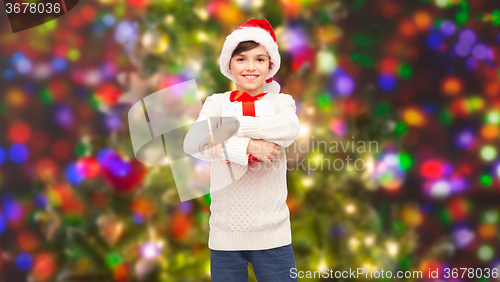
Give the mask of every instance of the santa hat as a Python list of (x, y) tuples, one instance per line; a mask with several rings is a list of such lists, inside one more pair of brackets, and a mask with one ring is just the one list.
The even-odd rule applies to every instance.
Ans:
[(233, 52), (240, 42), (252, 40), (263, 46), (269, 54), (271, 68), (264, 84), (264, 92), (280, 93), (280, 85), (272, 79), (280, 67), (281, 59), (278, 50), (276, 36), (272, 27), (266, 19), (251, 19), (238, 27), (229, 35), (227, 36), (223, 46), (220, 58), (220, 69), (223, 74), (232, 81), (236, 81), (233, 75), (229, 73), (229, 63)]

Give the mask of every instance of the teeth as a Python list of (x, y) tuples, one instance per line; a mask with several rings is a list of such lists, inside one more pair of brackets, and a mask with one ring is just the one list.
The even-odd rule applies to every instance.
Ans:
[(247, 75), (244, 77), (251, 79), (253, 79), (257, 77), (258, 76), (253, 75), (255, 76), (251, 76)]

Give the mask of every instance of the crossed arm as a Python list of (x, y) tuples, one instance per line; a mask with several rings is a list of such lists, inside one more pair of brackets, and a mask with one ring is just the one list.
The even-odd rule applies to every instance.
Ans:
[[(221, 128), (217, 128), (217, 121), (219, 117), (219, 113), (218, 104), (214, 97), (211, 96), (206, 99), (198, 118), (185, 136), (183, 147), (185, 153), (202, 160), (211, 161), (220, 161), (225, 159), (243, 165), (248, 165), (248, 155), (246, 152), (251, 138), (247, 137), (242, 137), (235, 135), (229, 133), (227, 126)], [(219, 159), (212, 157), (208, 154), (202, 154), (199, 147), (200, 143), (208, 137), (213, 137), (212, 131), (216, 130), (220, 135), (214, 139), (215, 144), (221, 155), (223, 159)], [(225, 137), (230, 136), (232, 137), (221, 139), (222, 132)], [(217, 145), (222, 143), (225, 139), (224, 147)], [(212, 147), (209, 141), (208, 148)]]
[(298, 135), (300, 130), (300, 123), (296, 113), (296, 107), (295, 102), (291, 95), (287, 94), (280, 94), (276, 102), (277, 105), (276, 114), (271, 116), (254, 117), (248, 116), (242, 116), (236, 117), (239, 123), (239, 127), (236, 134), (241, 137), (249, 137), (253, 139), (260, 139), (278, 144), (283, 149), (291, 145)]
[(209, 128), (215, 129), (217, 125), (217, 119), (219, 115), (218, 104), (213, 97), (208, 97), (204, 104), (199, 117), (195, 123), (188, 132), (184, 141), (184, 151), (192, 156), (202, 160), (213, 161), (222, 160), (201, 153), (200, 143), (209, 139), (214, 141), (214, 144), (222, 144), (221, 139), (226, 140), (223, 147), (219, 145), (212, 149), (220, 150), (222, 157), (230, 161), (243, 165), (248, 165), (248, 156), (247, 151), (248, 145), (251, 139), (260, 139), (277, 144), (282, 148), (290, 146), (299, 134), (300, 126), (299, 120), (296, 114), (296, 109), (295, 102), (291, 96), (287, 94), (281, 94), (277, 101), (277, 113), (272, 116), (255, 117), (245, 116), (237, 117), (237, 122), (225, 122), (222, 128), (217, 129), (218, 134), (211, 134)]

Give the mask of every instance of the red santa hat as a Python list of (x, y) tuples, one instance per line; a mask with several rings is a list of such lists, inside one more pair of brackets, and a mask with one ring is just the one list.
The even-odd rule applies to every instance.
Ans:
[(280, 67), (281, 58), (279, 52), (275, 33), (269, 22), (265, 19), (251, 19), (236, 28), (231, 34), (227, 36), (223, 46), (220, 58), (220, 69), (223, 74), (232, 81), (236, 81), (233, 75), (229, 73), (229, 67), (231, 56), (233, 52), (240, 42), (252, 40), (264, 47), (269, 54), (271, 68), (264, 84), (264, 92), (269, 92), (280, 93), (280, 85), (272, 79)]

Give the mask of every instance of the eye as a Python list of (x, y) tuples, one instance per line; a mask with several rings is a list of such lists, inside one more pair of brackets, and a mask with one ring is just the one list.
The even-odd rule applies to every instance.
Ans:
[(262, 58), (261, 58), (257, 59), (262, 62), (266, 60)]
[(237, 61), (243, 60), (243, 58), (238, 58)]

